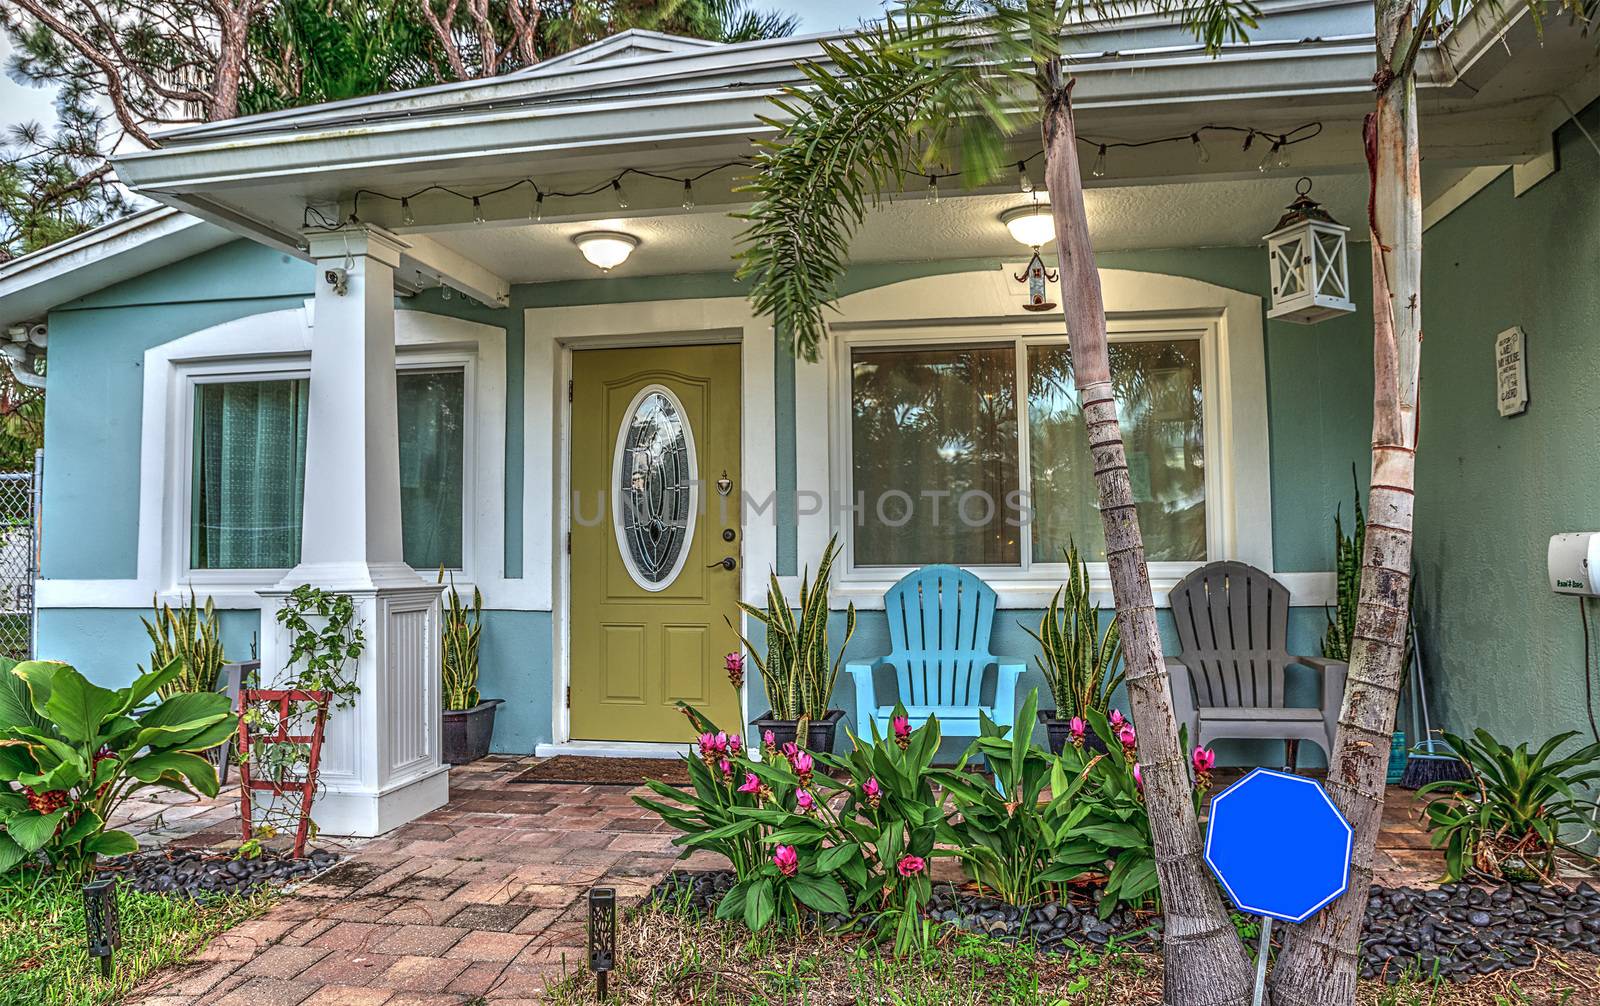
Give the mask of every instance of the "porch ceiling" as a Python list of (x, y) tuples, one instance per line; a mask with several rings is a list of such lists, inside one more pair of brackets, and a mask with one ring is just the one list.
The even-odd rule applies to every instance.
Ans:
[[(514, 284), (598, 278), (601, 274), (581, 258), (571, 239), (586, 230), (620, 230), (640, 238), (640, 247), (612, 275), (619, 277), (730, 271), (743, 223), (722, 212), (676, 211), (527, 224), (489, 222), (430, 233), (438, 244), (495, 266), (498, 273)], [(1294, 171), (1254, 179), (1097, 188), (1085, 193), (1090, 227), (1098, 251), (1115, 251), (1173, 247), (1252, 246), (1261, 242), (1293, 197)], [(1027, 251), (1014, 241), (998, 218), (1002, 211), (1025, 204), (1029, 198), (1014, 190), (1010, 194), (948, 195), (934, 203), (923, 193), (913, 191), (872, 213), (851, 247), (851, 259), (860, 263), (981, 258), (1026, 259)], [(1361, 234), (1366, 190), (1363, 174), (1317, 174), (1314, 195), (1340, 220)], [(1425, 196), (1444, 190), (1468, 169), (1441, 168), (1424, 171)]]

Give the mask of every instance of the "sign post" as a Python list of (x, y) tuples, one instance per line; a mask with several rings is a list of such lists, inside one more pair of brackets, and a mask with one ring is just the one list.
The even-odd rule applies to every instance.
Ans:
[(1259, 767), (1215, 796), (1210, 806), (1204, 858), (1231, 901), (1241, 911), (1262, 918), (1253, 1004), (1262, 1004), (1273, 921), (1301, 924), (1345, 892), (1348, 886), (1353, 830), (1317, 781)]

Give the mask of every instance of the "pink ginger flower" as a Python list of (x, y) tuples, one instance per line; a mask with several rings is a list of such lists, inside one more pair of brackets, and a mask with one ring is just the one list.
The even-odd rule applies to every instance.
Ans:
[(1142, 798), (1144, 791), (1144, 786), (1142, 776), (1142, 771), (1140, 765), (1136, 763), (1133, 768), (1133, 777), (1138, 795)]
[(870, 806), (876, 808), (880, 805), (882, 794), (882, 789), (875, 777), (871, 777), (863, 786), (863, 792), (867, 799)]
[(781, 749), (784, 756), (792, 763), (796, 756), (799, 750), (797, 745), (793, 742), (786, 742)]
[(717, 761), (721, 759), (726, 747), (726, 738), (724, 734), (720, 746), (717, 735), (708, 732), (701, 735), (698, 741), (698, 749), (701, 760), (709, 767), (715, 765)]
[(1118, 710), (1113, 709), (1109, 714), (1108, 721), (1113, 730), (1120, 728), (1125, 721), (1123, 714)]
[(909, 747), (911, 731), (908, 716), (895, 716), (892, 721), (892, 730), (897, 744), (903, 751)]
[(776, 749), (776, 740), (774, 732), (769, 729), (764, 732), (762, 740), (763, 748), (765, 751), (770, 753)]
[(797, 792), (797, 807), (800, 812), (804, 814), (809, 814), (815, 809), (816, 805), (815, 797), (806, 789), (802, 789)]
[(1081, 748), (1085, 742), (1087, 731), (1087, 725), (1081, 717), (1073, 716), (1069, 723), (1069, 731), (1071, 742), (1075, 747)]
[(1117, 736), (1126, 754), (1131, 757), (1137, 749), (1137, 739), (1135, 730), (1131, 723), (1125, 722), (1118, 731)]
[(788, 845), (777, 845), (772, 860), (784, 877), (792, 877), (798, 872), (798, 856), (795, 847)]
[(792, 767), (801, 780), (803, 785), (808, 782), (813, 772), (814, 764), (812, 757), (802, 750), (798, 750), (790, 759)]
[(924, 858), (908, 854), (900, 859), (897, 864), (897, 871), (903, 878), (908, 878), (923, 872), (927, 866)]
[(733, 651), (726, 654), (724, 660), (725, 669), (731, 685), (736, 689), (743, 685), (745, 665), (744, 656), (738, 651)]
[(733, 769), (731, 761), (726, 758), (720, 759), (719, 767), (725, 779), (730, 781), (733, 777)]
[(1211, 772), (1215, 766), (1216, 758), (1214, 751), (1210, 749), (1196, 746), (1192, 751), (1191, 762), (1194, 771), (1195, 783), (1196, 787), (1201, 790), (1208, 789), (1211, 784)]
[(740, 735), (735, 734), (729, 737), (727, 745), (727, 753), (729, 757), (738, 757), (743, 754), (744, 748), (743, 742)]
[(738, 787), (738, 792), (749, 794), (754, 794), (759, 793), (762, 787), (760, 779), (753, 772), (747, 772), (743, 784)]

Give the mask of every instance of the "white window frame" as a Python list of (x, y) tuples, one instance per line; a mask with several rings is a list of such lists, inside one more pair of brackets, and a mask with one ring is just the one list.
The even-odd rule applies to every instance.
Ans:
[[(1032, 502), (1027, 356), (1030, 347), (1065, 343), (1059, 323), (1020, 319), (974, 326), (910, 326), (902, 328), (839, 333), (835, 338), (835, 439), (831, 453), (836, 460), (833, 484), (843, 486), (840, 499), (855, 501), (853, 423), (853, 359), (859, 349), (948, 349), (974, 347), (1011, 347), (1015, 352), (1016, 452), (1019, 489)], [(1217, 420), (1213, 394), (1216, 379), (1217, 331), (1216, 318), (1116, 319), (1108, 322), (1108, 336), (1112, 343), (1143, 341), (1188, 341), (1198, 343), (1201, 366), (1202, 432), (1205, 453), (1206, 551), (1209, 558), (1224, 548), (1225, 524), (1221, 511), (1231, 503), (1226, 482), (1210, 459), (1221, 446), (1215, 443)], [(1019, 564), (962, 564), (988, 581), (1038, 581), (1058, 585), (1068, 572), (1064, 561), (1033, 561), (1033, 521), (1022, 521), (1019, 531)], [(899, 579), (922, 564), (860, 566), (855, 559), (855, 541), (862, 526), (858, 519), (840, 509), (835, 517), (841, 544), (841, 582), (847, 584)], [(1151, 562), (1152, 577), (1178, 579), (1201, 564), (1192, 561)], [(1090, 562), (1091, 577), (1106, 578), (1106, 563)], [(1011, 513), (1004, 501), (996, 501), (1002, 514)]]
[[(802, 497), (798, 518), (799, 565), (814, 565), (829, 537), (839, 534), (847, 553), (836, 571), (831, 604), (881, 609), (885, 591), (910, 568), (856, 567), (849, 539), (854, 524), (832, 501), (849, 499), (850, 452), (849, 355), (854, 347), (871, 344), (954, 344), (1064, 337), (1060, 315), (1028, 312), (1013, 274), (1022, 270), (1020, 261), (997, 269), (917, 278), (841, 297), (818, 362), (796, 361), (796, 417), (825, 417), (821, 422), (798, 421), (797, 488), (821, 499)], [(1100, 270), (1110, 333), (1114, 339), (1198, 332), (1202, 345), (1203, 424), (1206, 445), (1207, 551), (1209, 560), (1238, 559), (1273, 573), (1270, 465), (1267, 417), (1263, 303), (1260, 297), (1194, 279), (1126, 270)], [(1042, 608), (1061, 581), (1064, 564), (1033, 563), (1029, 566), (972, 566), (997, 592), (1002, 608)], [(1157, 605), (1167, 604), (1167, 592), (1199, 562), (1152, 563), (1152, 584)], [(1327, 574), (1280, 574), (1299, 603), (1321, 603)], [(1090, 563), (1091, 591), (1097, 603), (1112, 603), (1106, 564)], [(1025, 396), (1019, 399), (1019, 436), (1026, 437)], [(785, 589), (798, 589), (798, 576), (784, 579)], [(827, 451), (806, 450), (820, 436)], [(1030, 476), (1024, 465), (1018, 474), (1027, 488)]]
[[(153, 595), (163, 602), (186, 601), (191, 587), (199, 596), (210, 596), (219, 609), (260, 610), (263, 601), (255, 591), (274, 587), (284, 571), (188, 571), (187, 545), (193, 428), (190, 374), (245, 379), (308, 374), (314, 303), (308, 299), (300, 307), (245, 316), (146, 349), (143, 363), (137, 576), (131, 579), (41, 581), (40, 605), (44, 607), (147, 608)], [(397, 370), (408, 366), (431, 367), (447, 361), (470, 362), (464, 471), (463, 568), (455, 580), (459, 590), (482, 589), (487, 608), (540, 611), (525, 581), (504, 578), (505, 526), (505, 329), (424, 311), (396, 310)]]

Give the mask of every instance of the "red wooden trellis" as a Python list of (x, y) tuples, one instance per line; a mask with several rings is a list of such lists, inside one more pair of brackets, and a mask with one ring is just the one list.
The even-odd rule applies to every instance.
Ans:
[[(297, 859), (303, 857), (311, 815), (330, 692), (324, 691), (241, 688), (239, 695), (240, 792), (243, 840), (247, 842), (253, 837), (251, 795), (253, 791), (266, 791), (278, 796), (297, 791), (301, 794), (301, 808), (292, 854)], [(270, 743), (310, 744), (305, 780), (301, 782), (285, 782), (253, 779), (251, 771), (251, 733), (245, 713), (253, 703), (275, 703), (278, 708), (277, 729), (261, 740)], [(288, 733), (291, 703), (315, 703), (317, 713), (310, 735), (292, 735)]]

